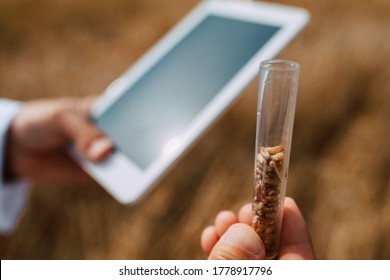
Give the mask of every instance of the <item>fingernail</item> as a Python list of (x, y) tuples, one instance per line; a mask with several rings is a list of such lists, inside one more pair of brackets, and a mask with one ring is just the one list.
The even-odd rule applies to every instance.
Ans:
[(88, 149), (88, 157), (93, 160), (97, 160), (101, 159), (110, 152), (113, 146), (113, 144), (111, 140), (105, 137), (101, 138), (99, 138), (93, 141), (90, 145)]
[(254, 256), (254, 259), (263, 258), (264, 256), (264, 248), (262, 244), (260, 239), (250, 226), (243, 224), (234, 224), (229, 228), (221, 238), (220, 241), (231, 245), (239, 248)]

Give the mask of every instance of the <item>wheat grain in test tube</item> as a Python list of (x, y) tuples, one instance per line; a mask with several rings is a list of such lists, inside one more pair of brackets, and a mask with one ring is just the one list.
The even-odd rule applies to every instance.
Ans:
[(286, 190), (293, 125), (295, 111), (299, 73), (299, 64), (295, 62), (283, 60), (269, 60), (261, 63), (259, 77), (259, 86), (255, 156), (254, 177), (254, 185), (252, 207), (252, 226), (265, 244), (267, 260), (277, 258), (280, 247), (280, 241), (282, 226), (284, 201)]

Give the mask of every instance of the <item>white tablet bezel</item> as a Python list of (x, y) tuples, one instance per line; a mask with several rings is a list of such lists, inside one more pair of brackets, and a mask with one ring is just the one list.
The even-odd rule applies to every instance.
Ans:
[(112, 83), (93, 107), (92, 112), (93, 119), (98, 119), (116, 100), (185, 36), (205, 18), (210, 15), (215, 15), (235, 19), (279, 26), (281, 27), (272, 37), (236, 75), (223, 88), (197, 116), (179, 138), (172, 140), (161, 155), (145, 170), (141, 169), (122, 153), (117, 150), (105, 161), (97, 164), (86, 160), (73, 151), (73, 155), (83, 168), (115, 198), (120, 202), (126, 204), (133, 203), (143, 195), (156, 181), (183, 153), (228, 106), (239, 94), (248, 83), (254, 78), (258, 71), (259, 63), (263, 60), (272, 58), (277, 55), (306, 24), (309, 18), (307, 11), (299, 8), (260, 2), (222, 1), (203, 1), (196, 7), (126, 72)]

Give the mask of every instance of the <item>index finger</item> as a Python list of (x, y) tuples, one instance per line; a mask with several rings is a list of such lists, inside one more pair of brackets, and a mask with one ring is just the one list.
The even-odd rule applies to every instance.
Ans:
[(303, 217), (296, 203), (292, 198), (286, 197), (285, 200), (283, 218), (281, 238), (279, 257), (279, 259), (315, 259), (315, 255), (310, 236), (306, 225)]

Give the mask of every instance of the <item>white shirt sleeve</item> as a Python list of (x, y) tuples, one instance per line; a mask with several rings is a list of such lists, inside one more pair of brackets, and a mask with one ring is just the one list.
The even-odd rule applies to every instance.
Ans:
[(30, 186), (29, 182), (22, 180), (18, 180), (5, 183), (3, 180), (4, 160), (5, 152), (5, 146), (6, 134), (10, 124), (15, 115), (19, 112), (21, 105), (17, 102), (0, 98), (0, 234), (10, 234), (15, 230), (21, 217), (28, 197)]

